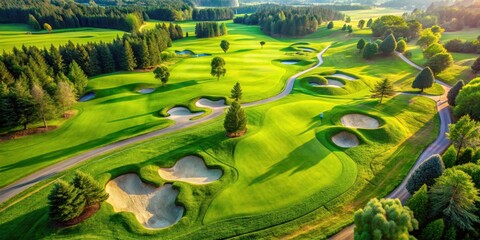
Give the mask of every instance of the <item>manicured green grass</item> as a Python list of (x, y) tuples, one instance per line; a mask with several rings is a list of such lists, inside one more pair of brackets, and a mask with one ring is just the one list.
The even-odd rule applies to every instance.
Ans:
[[(324, 238), (352, 222), (353, 212), (371, 198), (384, 196), (399, 184), (420, 153), (435, 137), (438, 131), (435, 102), (427, 98), (408, 95), (399, 95), (379, 105), (378, 100), (370, 98), (370, 89), (376, 82), (388, 77), (393, 81), (398, 91), (411, 92), (410, 86), (417, 71), (394, 56), (364, 60), (356, 49), (356, 42), (367, 33), (349, 34), (336, 29), (327, 31), (324, 27), (303, 39), (274, 39), (262, 34), (257, 26), (229, 24), (230, 35), (218, 38), (204, 39), (189, 38), (176, 41), (169, 51), (189, 49), (197, 53), (211, 53), (212, 57), (178, 59), (169, 63), (172, 75), (167, 87), (159, 87), (153, 94), (143, 95), (133, 92), (143, 87), (160, 86), (151, 72), (119, 73), (97, 77), (90, 81), (89, 90), (96, 92), (98, 98), (78, 105), (79, 113), (59, 129), (44, 135), (32, 136), (0, 144), (0, 154), (8, 154), (9, 162), (2, 167), (2, 184), (84, 150), (147, 131), (167, 126), (170, 122), (157, 117), (161, 108), (178, 104), (189, 105), (193, 99), (203, 96), (228, 97), (233, 83), (241, 82), (246, 103), (275, 95), (283, 89), (287, 78), (314, 63), (316, 53), (297, 55), (298, 43), (319, 50), (333, 43), (324, 56), (324, 64), (310, 74), (340, 71), (359, 77), (354, 83), (348, 83), (346, 87), (350, 94), (339, 95), (308, 91), (298, 81), (292, 94), (278, 101), (246, 109), (249, 121), (247, 135), (236, 139), (226, 139), (222, 126), (223, 117), (196, 127), (153, 139), (87, 161), (65, 172), (62, 178), (69, 179), (76, 168), (91, 174), (104, 184), (114, 177), (131, 172), (138, 173), (144, 181), (158, 186), (166, 182), (155, 172), (159, 166), (171, 166), (178, 158), (197, 153), (204, 158), (209, 166), (222, 168), (224, 175), (212, 184), (197, 186), (179, 182), (173, 183), (180, 191), (178, 202), (186, 207), (185, 215), (177, 224), (162, 230), (148, 230), (143, 228), (131, 213), (115, 213), (110, 205), (105, 203), (97, 214), (83, 223), (70, 228), (58, 229), (49, 224), (46, 200), (53, 178), (48, 179), (8, 201), (0, 205), (0, 235), (12, 238), (137, 238), (142, 237), (196, 239), (225, 238), (239, 236), (245, 238), (278, 238), (288, 234), (313, 238)], [(382, 124), (380, 128), (372, 130), (348, 129), (341, 125), (340, 118), (347, 113), (362, 113), (377, 118)], [(337, 148), (330, 139), (333, 135), (343, 130), (353, 132), (360, 140), (362, 145), (349, 149)], [(218, 81), (209, 75), (209, 61), (214, 56), (223, 56), (227, 63), (227, 75)], [(221, 39), (230, 40), (231, 48), (227, 54), (222, 53), (219, 44)], [(284, 65), (279, 62), (283, 59), (296, 59), (302, 62), (297, 65)], [(14, 149), (24, 149), (27, 143), (30, 154), (20, 153)], [(441, 94), (438, 86), (429, 90), (429, 94)], [(263, 50), (258, 43), (263, 40), (267, 42)], [(324, 119), (318, 117), (323, 111)]]
[(0, 51), (12, 52), (13, 47), (21, 48), (22, 45), (29, 46), (36, 46), (39, 48), (48, 47), (52, 44), (56, 46), (66, 44), (69, 40), (76, 44), (85, 44), (89, 42), (110, 42), (118, 36), (123, 36), (125, 32), (117, 30), (96, 28), (83, 28), (61, 29), (56, 29), (49, 35), (46, 30), (39, 31), (35, 31), (25, 24), (0, 24)]
[(350, 16), (352, 20), (353, 21), (357, 21), (363, 19), (367, 22), (370, 17), (374, 20), (379, 17), (386, 15), (393, 15), (400, 16), (406, 11), (404, 10), (388, 8), (372, 8), (374, 9), (363, 10), (343, 11), (342, 11), (346, 16)]
[(440, 39), (444, 42), (446, 42), (452, 39), (460, 39), (464, 41), (472, 41), (476, 39), (477, 39), (478, 36), (480, 36), (480, 28), (467, 28), (467, 27), (463, 29), (464, 30), (453, 32), (446, 32), (442, 33), (442, 39)]

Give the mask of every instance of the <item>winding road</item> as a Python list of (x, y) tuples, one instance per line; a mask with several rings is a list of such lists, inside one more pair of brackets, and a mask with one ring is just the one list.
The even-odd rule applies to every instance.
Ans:
[[(437, 96), (431, 98), (437, 101), (437, 107), (440, 119), (440, 132), (435, 141), (425, 149), (417, 160), (415, 164), (408, 174), (397, 188), (386, 197), (389, 198), (399, 198), (404, 203), (411, 196), (406, 189), (406, 184), (412, 173), (429, 157), (434, 154), (441, 154), (451, 145), (450, 141), (445, 137), (448, 130), (448, 125), (452, 122), (448, 106), (447, 95), (451, 87), (448, 85), (438, 80), (434, 80), (444, 88), (445, 92), (440, 98)], [(347, 240), (354, 239), (354, 223), (330, 238), (332, 240)], [(402, 60), (411, 66), (419, 70), (424, 69), (411, 61), (402, 54), (396, 53)]]
[[(92, 150), (47, 167), (4, 187), (5, 188), (0, 189), (0, 203), (4, 202), (30, 187), (43, 180), (53, 176), (80, 163), (101, 155), (136, 143), (143, 142), (149, 139), (171, 133), (198, 125), (209, 121), (215, 119), (223, 114), (227, 106), (212, 108), (212, 113), (198, 120), (189, 120), (193, 115), (185, 115), (183, 118), (178, 116), (170, 118), (176, 122), (175, 124), (169, 127), (120, 141)], [(323, 62), (322, 55), (327, 51), (330, 46), (328, 46), (317, 55), (318, 63), (314, 66), (308, 69), (294, 75), (288, 79), (284, 90), (277, 95), (263, 100), (242, 104), (245, 107), (250, 107), (268, 103), (275, 101), (289, 95), (293, 88), (296, 79), (300, 76), (319, 67)]]

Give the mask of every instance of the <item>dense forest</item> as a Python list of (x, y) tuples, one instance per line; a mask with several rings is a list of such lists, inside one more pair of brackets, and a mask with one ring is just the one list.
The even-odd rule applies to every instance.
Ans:
[(192, 13), (192, 18), (193, 20), (202, 21), (209, 21), (228, 20), (233, 19), (235, 15), (233, 9), (229, 8), (208, 8), (204, 9), (194, 9)]
[(338, 20), (344, 19), (344, 14), (334, 10), (316, 6), (312, 7), (297, 7), (275, 6), (261, 9), (253, 14), (235, 18), (233, 22), (251, 25), (260, 25), (263, 32), (272, 36), (303, 36), (315, 32), (320, 24), (325, 21)]
[(44, 1), (26, 0), (19, 1), (17, 0), (2, 0), (0, 3), (0, 23), (23, 23), (31, 25), (35, 30), (40, 30), (44, 23), (47, 23), (53, 27), (53, 29), (64, 28), (91, 27), (108, 28), (112, 28), (130, 32), (136, 30), (142, 24), (144, 19), (142, 13), (134, 9), (130, 9), (113, 7), (109, 7), (87, 6), (59, 0)]
[(161, 24), (151, 30), (133, 34), (125, 34), (122, 38), (118, 37), (110, 43), (101, 42), (84, 45), (76, 45), (71, 42), (58, 48), (52, 45), (49, 49), (39, 49), (35, 46), (31, 47), (14, 48), (11, 54), (4, 53), (0, 57), (0, 128), (12, 128), (18, 126), (23, 126), (25, 130), (29, 124), (43, 119), (46, 128), (46, 120), (59, 116), (70, 105), (74, 103), (78, 97), (83, 95), (87, 84), (87, 77), (121, 70), (126, 71), (131, 71), (137, 68), (149, 68), (162, 63), (162, 52), (170, 46), (172, 40), (184, 37), (182, 30), (178, 25), (171, 25)]
[(197, 38), (205, 38), (221, 36), (229, 34), (225, 23), (220, 24), (216, 22), (199, 22), (201, 23), (197, 23), (195, 29), (195, 33)]

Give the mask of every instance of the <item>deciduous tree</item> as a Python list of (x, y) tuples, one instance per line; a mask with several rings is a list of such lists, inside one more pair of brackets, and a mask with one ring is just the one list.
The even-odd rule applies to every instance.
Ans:
[(358, 48), (360, 53), (364, 48), (366, 44), (366, 42), (363, 38), (361, 39), (357, 42), (357, 50)]
[(220, 46), (224, 52), (225, 54), (229, 49), (230, 43), (226, 40), (222, 40)]
[(55, 97), (57, 101), (62, 108), (62, 112), (64, 117), (66, 117), (65, 112), (67, 110), (76, 103), (76, 99), (74, 89), (70, 84), (64, 81), (60, 81), (57, 85), (57, 89), (55, 95)]
[(333, 29), (334, 28), (334, 24), (333, 21), (330, 21), (327, 26), (327, 29)]
[(45, 30), (47, 30), (48, 33), (51, 33), (53, 29), (52, 28), (50, 24), (46, 23), (45, 22), (43, 26)]
[(360, 29), (363, 29), (365, 26), (366, 21), (362, 19), (360, 21), (359, 19), (358, 26)]
[(212, 59), (211, 64), (211, 75), (217, 77), (217, 79), (218, 81), (221, 76), (225, 76), (226, 72), (225, 66), (226, 64), (224, 59), (220, 57), (216, 57)]
[(475, 73), (476, 73), (480, 72), (480, 57), (478, 57), (474, 62), (471, 67), (472, 71)]
[(403, 40), (398, 41), (396, 51), (401, 52), (399, 53), (404, 53), (406, 51), (407, 45), (405, 41), (406, 40), (401, 39)]
[(165, 86), (169, 79), (170, 75), (170, 73), (168, 67), (164, 66), (160, 66), (155, 69), (153, 73), (154, 73), (156, 79), (159, 79), (162, 83), (163, 86)]
[(454, 111), (455, 115), (459, 117), (464, 115), (468, 115), (475, 120), (480, 121), (480, 101), (477, 100), (480, 99), (480, 79), (476, 80), (473, 80), (468, 84), (464, 86), (457, 96), (455, 101), (456, 105)]
[(433, 72), (433, 73), (438, 74), (446, 69), (453, 64), (454, 61), (452, 55), (449, 53), (438, 53), (429, 59), (426, 65), (426, 66), (430, 67)]
[(31, 90), (31, 94), (35, 103), (37, 110), (38, 113), (44, 124), (44, 128), (47, 128), (47, 122), (46, 120), (54, 115), (54, 107), (53, 102), (49, 95), (44, 91), (42, 87), (35, 83), (34, 83)]
[(263, 48), (266, 43), (265, 41), (261, 41), (260, 43), (262, 50)]
[(463, 80), (459, 80), (449, 91), (447, 95), (448, 103), (451, 106), (455, 106), (456, 104), (455, 102), (457, 97), (459, 93), (462, 89), (465, 84), (464, 84)]

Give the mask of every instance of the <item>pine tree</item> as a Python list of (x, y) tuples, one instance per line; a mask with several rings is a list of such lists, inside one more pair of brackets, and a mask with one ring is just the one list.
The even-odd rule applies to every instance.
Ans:
[(15, 80), (13, 76), (9, 71), (3, 62), (0, 59), (0, 82), (2, 82), (7, 86), (12, 84), (16, 81)]
[(47, 60), (48, 60), (49, 65), (52, 66), (53, 69), (55, 74), (59, 74), (59, 73), (64, 71), (64, 67), (63, 58), (58, 49), (52, 44), (50, 48), (50, 49)]
[(449, 106), (456, 106), (455, 101), (460, 91), (463, 87), (465, 85), (463, 81), (464, 80), (459, 80), (449, 91), (447, 97)]
[(78, 189), (80, 194), (84, 196), (86, 202), (86, 206), (91, 206), (104, 201), (108, 199), (109, 194), (105, 192), (105, 190), (100, 186), (98, 182), (94, 180), (92, 176), (79, 171), (75, 171), (75, 176), (73, 180), (73, 186)]
[[(89, 57), (88, 64), (88, 68), (87, 73), (89, 76), (93, 76), (101, 74), (101, 65), (98, 51), (97, 50), (95, 47), (91, 47), (88, 52), (87, 54)], [(74, 60), (75, 62), (77, 61), (75, 60)]]
[(393, 96), (395, 95), (395, 93), (393, 85), (388, 79), (384, 79), (384, 80), (376, 84), (374, 88), (371, 92), (373, 93), (372, 97), (375, 98), (380, 98), (380, 104), (381, 104), (384, 97)]
[(423, 93), (423, 91), (425, 88), (429, 88), (433, 86), (434, 80), (434, 76), (432, 70), (428, 67), (426, 67), (418, 74), (412, 84), (412, 88), (416, 88), (421, 89), (420, 93)]
[(132, 71), (137, 67), (136, 60), (134, 54), (134, 53), (129, 42), (125, 40), (123, 46), (122, 59), (120, 63), (121, 68), (126, 71)]
[(68, 76), (69, 80), (74, 84), (76, 91), (79, 96), (83, 95), (85, 89), (88, 83), (88, 78), (78, 64), (74, 61), (70, 64), (69, 70), (70, 69)]
[(169, 77), (170, 77), (170, 73), (168, 67), (164, 66), (160, 66), (155, 69), (153, 73), (154, 73), (156, 79), (159, 79), (162, 83), (164, 87), (168, 81)]
[(363, 38), (361, 39), (357, 42), (357, 50), (358, 48), (360, 53), (364, 48), (366, 44), (366, 42)]
[(238, 102), (238, 101), (242, 99), (242, 91), (241, 86), (239, 82), (237, 82), (234, 86), (232, 90), (231, 91), (231, 98)]
[(28, 25), (30, 25), (33, 29), (37, 31), (41, 30), (40, 24), (39, 23), (35, 17), (33, 15), (29, 14), (28, 17)]
[(140, 58), (138, 59), (137, 59), (139, 67), (143, 69), (150, 67), (150, 58), (148, 46), (146, 40), (142, 40), (144, 41), (140, 44), (140, 50), (139, 54)]
[(406, 206), (410, 208), (413, 212), (415, 217), (418, 221), (420, 227), (424, 226), (427, 222), (428, 213), (429, 209), (428, 200), (428, 189), (426, 184), (423, 185), (413, 194), (411, 198), (408, 199), (405, 205)]
[(49, 203), (49, 214), (52, 219), (61, 222), (66, 222), (75, 218), (79, 216), (83, 212), (86, 202), (84, 197), (79, 190), (74, 188), (71, 184), (61, 180), (59, 180), (55, 185), (48, 197)]
[(238, 102), (234, 101), (236, 102), (233, 102), (226, 115), (224, 122), (224, 127), (226, 131), (228, 136), (232, 136), (235, 137), (240, 135), (244, 133), (246, 129), (247, 122), (247, 118), (245, 113)]
[(390, 54), (394, 52), (397, 47), (397, 42), (393, 34), (391, 34), (387, 36), (379, 47), (381, 52), (382, 51), (385, 54)]
[(223, 22), (220, 27), (220, 35), (228, 35), (228, 31), (227, 28), (226, 23)]

